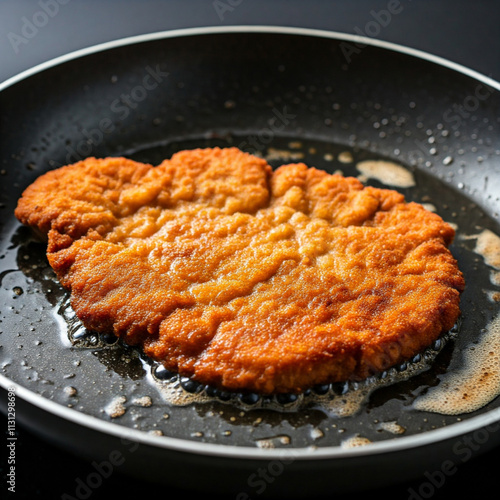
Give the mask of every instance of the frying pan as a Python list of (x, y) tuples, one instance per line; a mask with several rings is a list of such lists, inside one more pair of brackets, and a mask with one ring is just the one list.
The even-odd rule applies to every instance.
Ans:
[[(477, 73), (432, 56), (387, 43), (336, 33), (301, 29), (246, 26), (181, 30), (125, 39), (62, 57), (11, 79), (0, 86), (1, 126), (0, 291), (2, 303), (0, 330), (0, 382), (4, 392), (15, 393), (17, 421), (58, 446), (100, 465), (103, 477), (109, 467), (146, 480), (174, 486), (234, 494), (243, 499), (270, 496), (294, 497), (355, 491), (410, 480), (458, 463), (466, 453), (471, 456), (498, 446), (500, 413), (498, 397), (469, 414), (449, 415), (415, 410), (413, 403), (451, 371), (462, 369), (462, 351), (481, 337), (500, 309), (494, 298), (499, 289), (491, 280), (492, 267), (474, 250), (474, 236), (484, 229), (500, 235), (500, 84)], [(164, 394), (176, 376), (163, 373), (138, 350), (82, 329), (47, 263), (44, 245), (14, 219), (13, 211), (24, 188), (45, 171), (90, 156), (124, 156), (156, 164), (181, 149), (209, 146), (234, 146), (266, 157), (273, 166), (299, 159), (311, 166), (358, 176), (357, 162), (374, 159), (395, 162), (411, 172), (416, 185), (397, 188), (410, 200), (431, 203), (442, 218), (457, 225), (457, 237), (451, 248), (468, 283), (462, 298), (462, 317), (454, 332), (432, 350), (432, 360), (410, 378), (395, 379), (372, 392), (356, 413), (345, 417), (317, 404), (298, 405), (292, 397), (271, 401), (249, 394), (197, 398), (209, 390), (182, 379), (187, 404), (173, 404)], [(314, 389), (343, 398), (357, 388), (347, 385)], [(381, 424), (394, 422), (405, 432), (396, 435)], [(386, 188), (386, 181), (368, 177), (365, 183)], [(345, 446), (362, 437), (366, 446)]]

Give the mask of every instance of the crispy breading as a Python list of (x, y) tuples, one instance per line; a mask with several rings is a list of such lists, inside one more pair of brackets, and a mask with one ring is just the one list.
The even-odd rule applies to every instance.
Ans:
[(266, 161), (233, 148), (181, 151), (156, 167), (122, 158), (90, 159), (45, 173), (26, 189), (15, 212), (20, 221), (48, 235), (47, 257), (63, 286), (70, 290), (72, 307), (88, 330), (112, 332), (129, 344), (141, 346), (146, 354), (173, 370), (212, 386), (265, 393), (301, 391), (315, 384), (364, 378), (413, 356), (454, 325), (459, 315), (460, 292), (465, 288), (462, 274), (448, 248), (455, 230), (437, 215), (412, 202), (408, 204), (397, 191), (363, 186), (357, 179), (329, 174), (301, 163), (285, 165), (273, 171)]

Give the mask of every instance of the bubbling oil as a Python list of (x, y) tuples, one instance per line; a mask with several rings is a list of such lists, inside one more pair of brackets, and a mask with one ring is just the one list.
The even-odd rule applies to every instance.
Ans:
[[(450, 415), (455, 415), (471, 413), (485, 406), (497, 397), (500, 393), (500, 313), (490, 321), (482, 332), (478, 341), (467, 346), (463, 352), (463, 366), (457, 370), (449, 371), (442, 376), (439, 384), (415, 400), (413, 407), (418, 410)], [(482, 257), (485, 265), (491, 267), (490, 278), (491, 284), (496, 286), (500, 284), (499, 276), (500, 264), (500, 237), (487, 228), (476, 234), (463, 239), (476, 239), (474, 252)], [(498, 291), (487, 291), (486, 295), (494, 303), (498, 302)]]
[(488, 229), (482, 230), (482, 232), (475, 236), (476, 242), (475, 252), (482, 256), (486, 264), (500, 271), (500, 237)]
[(348, 449), (349, 448), (353, 448), (362, 446), (366, 446), (372, 443), (372, 441), (365, 437), (358, 435), (357, 435), (346, 439), (341, 442), (341, 447), (344, 448)]
[(334, 417), (350, 417), (360, 412), (375, 390), (404, 381), (429, 369), (436, 357), (448, 341), (456, 336), (460, 325), (456, 325), (453, 329), (443, 335), (431, 346), (410, 360), (381, 373), (358, 382), (349, 381), (316, 386), (299, 394), (286, 394), (262, 395), (251, 393), (240, 393), (223, 391), (199, 384), (192, 380), (164, 370), (160, 365), (154, 364), (150, 371), (150, 380), (156, 387), (165, 402), (174, 406), (185, 406), (197, 403), (219, 402), (238, 407), (244, 410), (259, 409), (266, 409), (284, 412), (290, 412), (308, 408), (314, 408), (319, 409)]
[(384, 184), (390, 186), (402, 188), (406, 188), (415, 186), (415, 180), (413, 174), (406, 168), (396, 163), (382, 160), (368, 160), (357, 163), (356, 168), (361, 174), (362, 180), (369, 179), (375, 179)]
[(432, 388), (425, 394), (417, 398), (414, 403), (414, 408), (418, 410), (450, 415), (455, 415), (473, 412), (483, 407), (500, 394), (500, 314), (490, 322), (478, 342), (470, 345), (463, 353), (463, 367), (458, 370), (448, 372), (443, 375), (438, 386)]

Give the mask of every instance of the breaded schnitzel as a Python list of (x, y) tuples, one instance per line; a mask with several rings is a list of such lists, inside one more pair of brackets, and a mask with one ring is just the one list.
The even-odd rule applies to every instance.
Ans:
[(413, 356), (454, 325), (459, 315), (459, 299), (465, 281), (448, 247), (455, 231), (437, 215), (412, 202), (408, 204), (397, 191), (362, 186), (358, 179), (329, 174), (301, 163), (285, 165), (273, 171), (266, 161), (233, 148), (182, 151), (155, 167), (123, 158), (89, 159), (45, 173), (24, 191), (15, 213), (20, 221), (48, 235), (47, 257), (63, 286), (70, 290), (72, 307), (88, 330), (112, 332), (129, 344), (141, 346), (146, 354), (172, 370), (212, 386), (263, 393), (299, 392), (315, 384), (364, 378)]

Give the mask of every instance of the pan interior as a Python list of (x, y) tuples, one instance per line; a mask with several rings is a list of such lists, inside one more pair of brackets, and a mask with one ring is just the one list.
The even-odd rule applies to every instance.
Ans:
[[(393, 439), (448, 426), (499, 406), (498, 397), (476, 412), (453, 416), (415, 410), (412, 403), (451, 371), (461, 369), (463, 350), (481, 338), (490, 322), (499, 315), (499, 272), (476, 251), (477, 236), (485, 231), (500, 235), (499, 217), (500, 99), (497, 92), (481, 82), (422, 60), (368, 46), (356, 47), (348, 61), (342, 40), (287, 35), (232, 33), (151, 41), (92, 54), (46, 70), (0, 92), (1, 121), (0, 148), (2, 155), (0, 194), (0, 299), (2, 303), (0, 330), (0, 372), (9, 379), (52, 401), (117, 425), (181, 439), (236, 446), (287, 448), (345, 446)], [(401, 165), (416, 179), (413, 187), (396, 187), (410, 201), (425, 203), (458, 229), (451, 249), (468, 283), (462, 299), (460, 328), (430, 354), (433, 363), (410, 378), (377, 388), (352, 416), (339, 414), (316, 399), (299, 407), (292, 398), (268, 405), (250, 395), (225, 402), (220, 397), (191, 401), (198, 390), (185, 380), (187, 405), (175, 404), (165, 398), (166, 374), (153, 375), (154, 366), (136, 349), (83, 330), (75, 319), (66, 296), (47, 263), (44, 246), (13, 218), (13, 210), (22, 190), (43, 172), (88, 156), (124, 156), (156, 165), (179, 150), (207, 146), (234, 146), (266, 157), (272, 166), (299, 161), (330, 171), (359, 177), (358, 163), (365, 160), (385, 160)], [(343, 400), (345, 386), (327, 389)], [(365, 184), (393, 188), (372, 177)]]
[[(415, 434), (454, 423), (475, 414), (449, 416), (419, 411), (413, 408), (413, 401), (437, 383), (449, 367), (460, 364), (460, 351), (476, 338), (489, 319), (486, 315), (482, 321), (474, 310), (478, 303), (495, 305), (490, 296), (493, 289), (489, 271), (474, 251), (474, 236), (484, 229), (499, 232), (493, 220), (465, 196), (422, 171), (413, 171), (415, 186), (398, 188), (408, 200), (426, 204), (457, 228), (457, 236), (451, 249), (465, 275), (468, 286), (462, 297), (463, 315), (457, 329), (446, 336), (407, 366), (396, 368), (373, 379), (374, 384), (340, 384), (318, 387), (298, 401), (292, 394), (268, 399), (252, 394), (218, 394), (187, 379), (172, 378), (135, 348), (127, 346), (108, 335), (99, 335), (85, 330), (74, 315), (67, 294), (58, 283), (45, 258), (45, 244), (37, 241), (26, 228), (13, 224), (9, 246), (2, 253), (4, 270), (1, 275), (1, 297), (6, 306), (2, 322), (15, 327), (16, 341), (3, 344), (2, 353), (2, 374), (61, 404), (94, 416), (149, 433), (205, 442), (254, 447), (299, 447), (350, 446)], [(366, 150), (312, 139), (285, 136), (276, 138), (260, 151), (250, 151), (265, 156), (273, 167), (298, 160), (330, 172), (341, 171), (344, 175), (361, 177), (366, 184), (387, 188), (380, 180), (362, 177), (356, 165), (365, 160), (391, 160)], [(225, 136), (168, 142), (121, 153), (138, 161), (157, 164), (179, 150), (200, 147), (243, 146), (246, 136)], [(498, 402), (492, 401), (487, 408), (494, 408)]]

